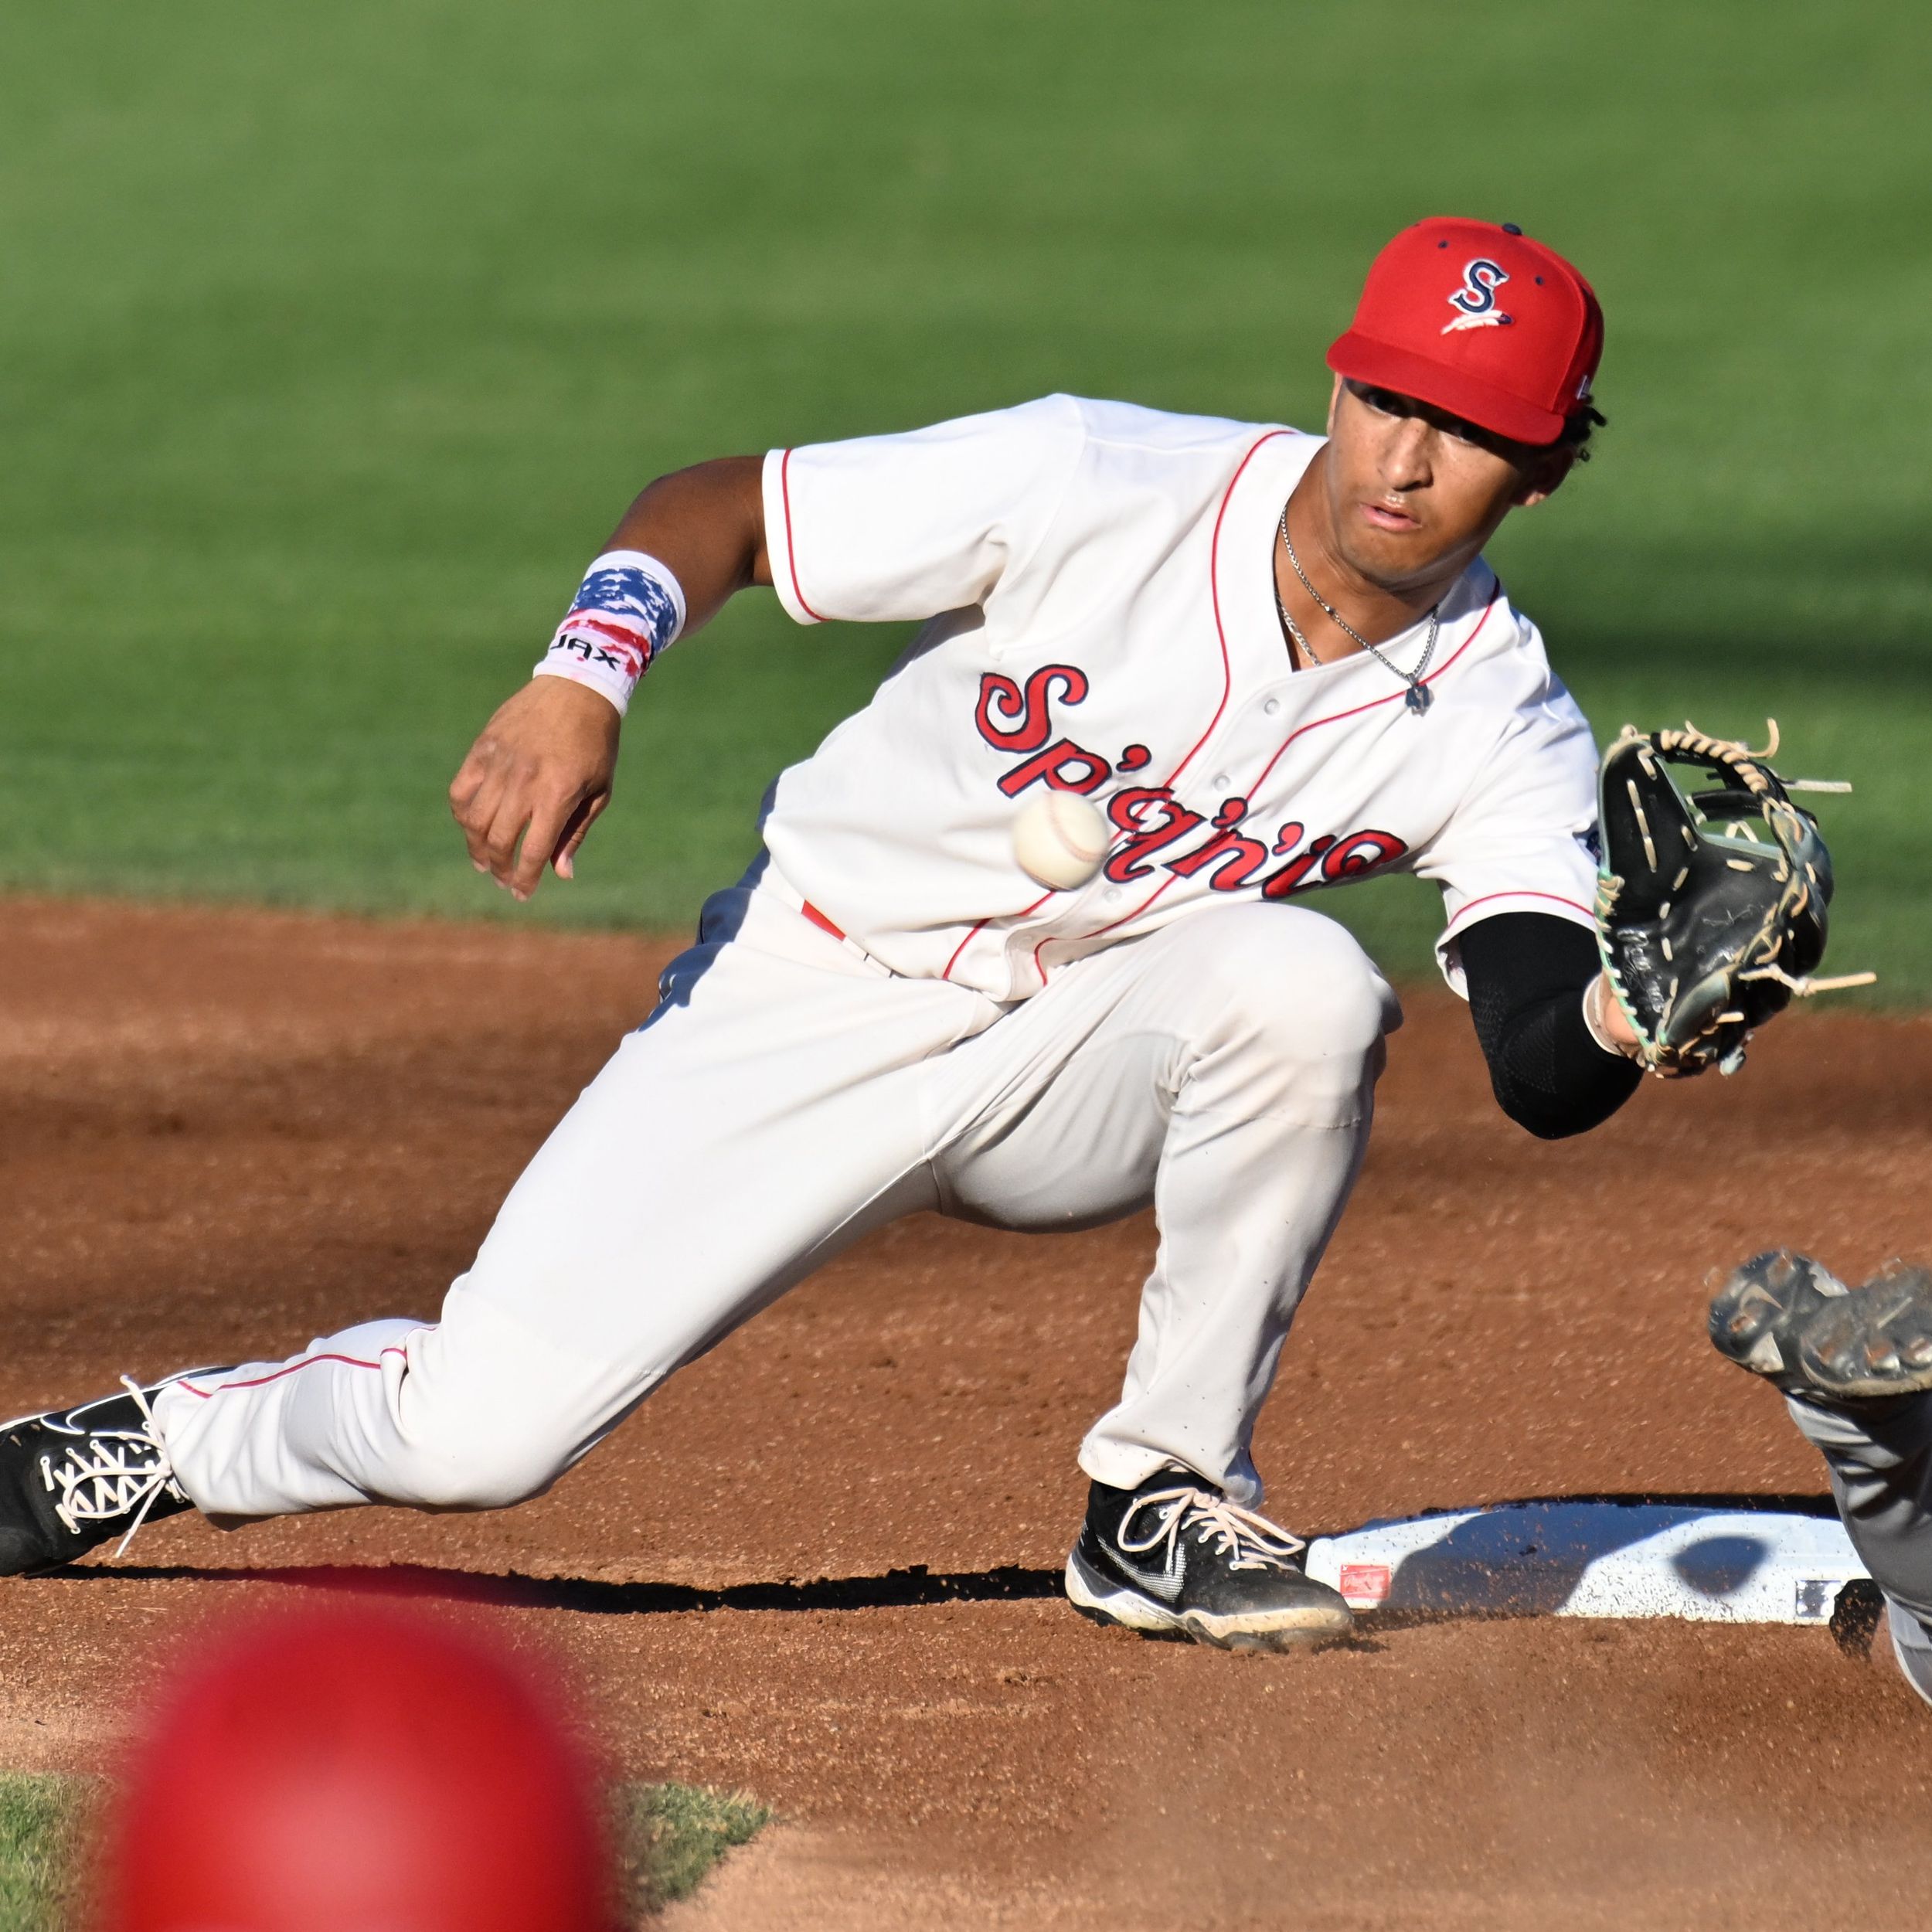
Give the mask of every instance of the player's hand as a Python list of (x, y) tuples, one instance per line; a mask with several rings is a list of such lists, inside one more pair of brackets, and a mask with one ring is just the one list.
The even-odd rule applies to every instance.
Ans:
[(1597, 982), (1591, 990), (1590, 1017), (1605, 1041), (1629, 1057), (1635, 1057), (1639, 1049), (1638, 1038), (1617, 1001), (1607, 973), (1600, 973)]
[(451, 784), (451, 811), (464, 833), (472, 863), (522, 902), (534, 893), (548, 861), (562, 879), (573, 876), (573, 857), (590, 825), (609, 802), (621, 721), (614, 706), (595, 690), (563, 677), (534, 678), (500, 707), (480, 733)]
[[(1617, 999), (1607, 973), (1602, 973), (1591, 990), (1590, 1012), (1595, 1029), (1617, 1050), (1634, 1060), (1641, 1057), (1638, 1037)], [(1655, 1070), (1660, 1077), (1674, 1079), (1689, 1077), (1702, 1070), (1698, 1066), (1661, 1066)]]

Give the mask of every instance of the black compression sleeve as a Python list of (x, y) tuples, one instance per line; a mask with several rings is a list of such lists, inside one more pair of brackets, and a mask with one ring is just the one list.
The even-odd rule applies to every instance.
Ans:
[(1582, 990), (1600, 969), (1595, 938), (1579, 924), (1547, 913), (1502, 913), (1467, 928), (1458, 940), (1474, 1022), (1499, 1105), (1512, 1119), (1538, 1137), (1555, 1140), (1600, 1124), (1627, 1100), (1642, 1077), (1634, 1063), (1604, 1051), (1591, 1037), (1581, 1012)]

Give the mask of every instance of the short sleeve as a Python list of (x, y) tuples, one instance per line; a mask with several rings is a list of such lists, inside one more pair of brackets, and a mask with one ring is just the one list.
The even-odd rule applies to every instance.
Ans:
[(985, 604), (1032, 555), (1051, 523), (1086, 443), (1083, 413), (1073, 398), (1054, 396), (1007, 410), (963, 418), (912, 432), (770, 451), (763, 469), (766, 543), (775, 589), (796, 621), (923, 620), (946, 611)]
[(1542, 699), (1519, 710), (1443, 832), (1420, 855), (1413, 869), (1440, 886), (1446, 921), (1436, 946), (1438, 964), (1451, 988), (1467, 997), (1457, 941), (1459, 934), (1481, 919), (1505, 912), (1535, 911), (1567, 918), (1594, 931), (1594, 902), (1597, 875), (1597, 750), (1587, 721), (1566, 690), (1552, 678)]

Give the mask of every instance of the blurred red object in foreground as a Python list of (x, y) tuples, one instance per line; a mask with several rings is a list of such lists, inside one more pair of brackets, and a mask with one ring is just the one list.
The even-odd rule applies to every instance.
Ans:
[(133, 1756), (107, 1847), (103, 1932), (611, 1932), (614, 1897), (593, 1765), (563, 1719), (560, 1692), (478, 1631), (360, 1604), (274, 1617), (233, 1631), (196, 1653), (165, 1689), (148, 1734)]

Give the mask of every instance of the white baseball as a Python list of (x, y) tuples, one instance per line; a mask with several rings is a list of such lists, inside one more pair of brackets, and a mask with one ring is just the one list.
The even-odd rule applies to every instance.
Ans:
[(1110, 842), (1109, 826), (1102, 813), (1085, 798), (1065, 791), (1049, 789), (1036, 795), (1019, 812), (1012, 824), (1013, 851), (1018, 864), (1035, 882), (1056, 890), (1070, 890), (1087, 883), (1104, 862)]

